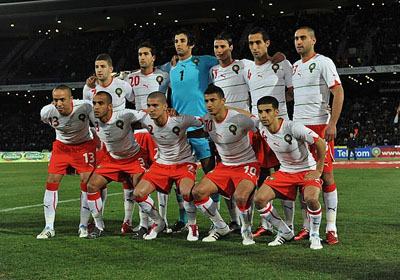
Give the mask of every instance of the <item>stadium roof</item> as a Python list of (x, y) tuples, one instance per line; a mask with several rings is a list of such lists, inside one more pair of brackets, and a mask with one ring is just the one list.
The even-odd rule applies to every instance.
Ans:
[(32, 1), (10, 0), (0, 2), (0, 37), (30, 36), (40, 31), (45, 31), (55, 32), (55, 30), (64, 31), (90, 31), (119, 29), (135, 24), (139, 25), (166, 24), (181, 24), (199, 22), (215, 22), (219, 18), (225, 18), (229, 17), (233, 20), (239, 16), (260, 18), (267, 15), (289, 14), (301, 9), (332, 9), (349, 5), (355, 5), (356, 1), (350, 0), (312, 0), (306, 1), (288, 0), (284, 1), (274, 0), (251, 0), (243, 1), (221, 0), (130, 0), (86, 0), (82, 1), (74, 0), (42, 0)]

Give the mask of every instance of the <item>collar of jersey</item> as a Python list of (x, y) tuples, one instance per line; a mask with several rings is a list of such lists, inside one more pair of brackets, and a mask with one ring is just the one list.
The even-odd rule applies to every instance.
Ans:
[(188, 58), (184, 60), (179, 60), (178, 63), (187, 63), (192, 60), (193, 56), (193, 55)]

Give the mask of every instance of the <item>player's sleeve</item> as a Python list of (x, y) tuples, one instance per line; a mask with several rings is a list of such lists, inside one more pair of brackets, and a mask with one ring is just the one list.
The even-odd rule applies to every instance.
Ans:
[(134, 96), (133, 89), (128, 82), (124, 81), (124, 86), (123, 84), (124, 90), (126, 93), (125, 98), (130, 102), (134, 102)]
[(170, 83), (169, 74), (167, 72), (163, 72), (162, 75), (164, 78), (164, 79), (160, 86), (159, 91), (164, 92), (162, 93), (167, 93), (168, 87)]
[(189, 127), (201, 127), (203, 124), (202, 118), (189, 115), (184, 115), (182, 116), (184, 125), (186, 128)]
[(158, 68), (163, 71), (169, 73), (171, 69), (171, 65), (170, 62), (168, 62), (164, 64), (157, 67)]
[(83, 89), (82, 98), (83, 100), (87, 100), (92, 101), (92, 98), (95, 91), (96, 90), (89, 87), (85, 84)]
[(246, 131), (256, 131), (256, 126), (254, 120), (251, 118), (241, 114), (238, 114), (237, 117), (238, 118), (237, 121), (239, 122), (237, 122), (240, 126), (240, 127)]
[(124, 110), (128, 111), (129, 117), (130, 122), (133, 123), (138, 122), (143, 123), (144, 119), (147, 115), (148, 114), (143, 111), (139, 111), (131, 109), (126, 109)]
[(203, 59), (205, 59), (208, 69), (210, 69), (214, 66), (218, 64), (218, 61), (216, 57), (215, 56), (205, 55), (201, 57), (203, 57)]
[(293, 87), (292, 80), (292, 65), (289, 61), (285, 59), (282, 63), (283, 67), (284, 75), (285, 85), (287, 88), (292, 87)]
[(322, 76), (326, 83), (329, 88), (333, 88), (337, 85), (341, 85), (341, 81), (335, 65), (333, 61), (329, 58), (325, 57), (321, 64), (321, 72)]
[(51, 124), (49, 120), (49, 116), (51, 111), (51, 106), (54, 106), (50, 104), (45, 106), (41, 109), (40, 113), (41, 121), (47, 124), (48, 124), (52, 125)]
[(312, 144), (313, 144), (317, 141), (319, 137), (317, 133), (316, 133), (312, 130), (299, 123), (291, 122), (291, 128), (293, 137), (299, 140), (301, 140), (311, 145)]

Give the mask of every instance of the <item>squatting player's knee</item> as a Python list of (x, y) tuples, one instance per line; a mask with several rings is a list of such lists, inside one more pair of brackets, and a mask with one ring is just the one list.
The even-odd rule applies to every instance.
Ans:
[(323, 185), (325, 186), (329, 186), (333, 184), (334, 184), (334, 178), (333, 173), (323, 173), (322, 175)]
[(264, 195), (260, 193), (256, 193), (256, 195), (255, 195), (253, 200), (255, 204), (255, 206), (257, 209), (261, 209), (264, 208), (268, 201), (267, 202), (267, 197)]
[(206, 192), (201, 189), (201, 188), (196, 187), (192, 190), (192, 194), (194, 201), (198, 201), (202, 200), (208, 196)]
[(318, 198), (312, 197), (305, 197), (304, 199), (308, 208), (311, 210), (318, 210), (320, 206)]

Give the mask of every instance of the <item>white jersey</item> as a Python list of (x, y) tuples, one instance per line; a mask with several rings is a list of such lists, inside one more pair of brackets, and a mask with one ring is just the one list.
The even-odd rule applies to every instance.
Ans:
[(177, 164), (185, 162), (195, 162), (191, 147), (187, 140), (186, 133), (187, 128), (192, 126), (201, 127), (203, 124), (201, 120), (189, 115), (184, 115), (173, 117), (169, 117), (167, 123), (161, 127), (156, 125), (149, 115), (146, 115), (146, 117), (142, 119), (141, 123), (149, 132), (156, 143), (158, 148), (156, 162), (162, 164)]
[(141, 73), (141, 71), (139, 70), (129, 74), (125, 79), (131, 86), (133, 91), (135, 106), (136, 109), (139, 110), (147, 109), (147, 98), (149, 94), (155, 91), (160, 91), (166, 93), (169, 83), (169, 74), (159, 69), (155, 69), (151, 74), (146, 75)]
[(260, 98), (266, 96), (273, 96), (279, 101), (279, 117), (281, 117), (288, 120), (285, 91), (287, 87), (292, 87), (292, 66), (288, 60), (284, 60), (281, 62), (273, 64), (270, 60), (261, 65), (256, 65), (254, 62), (246, 67), (244, 72), (246, 81), (248, 84), (250, 90), (251, 100), (251, 111), (253, 115), (258, 115), (257, 103)]
[(86, 85), (84, 86), (83, 91), (83, 99), (86, 100), (93, 101), (93, 98), (96, 92), (103, 91), (108, 92), (112, 97), (113, 110), (116, 111), (125, 109), (126, 105), (126, 100), (133, 102), (132, 88), (128, 83), (122, 80), (115, 78), (114, 77), (112, 81), (108, 86), (104, 87), (96, 83), (96, 87), (92, 89)]
[(208, 113), (204, 118), (204, 128), (215, 144), (218, 152), (224, 165), (234, 166), (257, 161), (255, 154), (250, 144), (248, 133), (251, 130), (255, 131), (255, 126), (253, 120), (233, 110), (228, 110), (227, 114), (224, 120), (219, 123), (212, 119), (212, 118)]
[(133, 137), (132, 132), (131, 124), (140, 121), (146, 114), (146, 113), (128, 109), (122, 109), (124, 110), (114, 111), (110, 120), (106, 123), (101, 122), (98, 118), (95, 121), (95, 128), (100, 139), (105, 145), (107, 150), (113, 158), (118, 159), (123, 159), (132, 157), (140, 151), (140, 147)]
[(315, 132), (301, 124), (288, 120), (282, 120), (281, 126), (276, 133), (270, 133), (266, 127), (259, 123), (259, 129), (261, 134), (267, 142), (270, 147), (275, 154), (280, 163), (280, 171), (291, 173), (295, 173), (303, 171), (312, 170), (316, 170), (316, 163), (314, 158), (310, 152), (308, 146), (315, 143), (319, 136)]
[(333, 61), (329, 58), (319, 54), (316, 55), (304, 63), (300, 60), (293, 65), (293, 74), (292, 78), (294, 89), (294, 111), (293, 120), (306, 125), (327, 124), (330, 118), (329, 106), (330, 88), (341, 83), (340, 79)]
[(89, 120), (94, 121), (94, 115), (92, 105), (90, 102), (83, 100), (72, 100), (73, 104), (73, 109), (71, 113), (67, 116), (62, 115), (57, 111), (56, 107), (52, 104), (47, 105), (42, 108), (40, 113), (41, 119), (44, 123), (48, 124), (54, 128), (56, 132), (56, 139), (61, 142), (65, 144), (79, 144), (93, 139), (93, 135), (89, 128)]
[(221, 65), (217, 65), (213, 66), (210, 70), (210, 79), (214, 84), (222, 89), (224, 93), (226, 101), (225, 104), (228, 106), (239, 108), (244, 110), (249, 111), (250, 106), (249, 101), (249, 89), (247, 84), (244, 78), (243, 72), (245, 67), (246, 60), (234, 60), (229, 66), (223, 67)]

